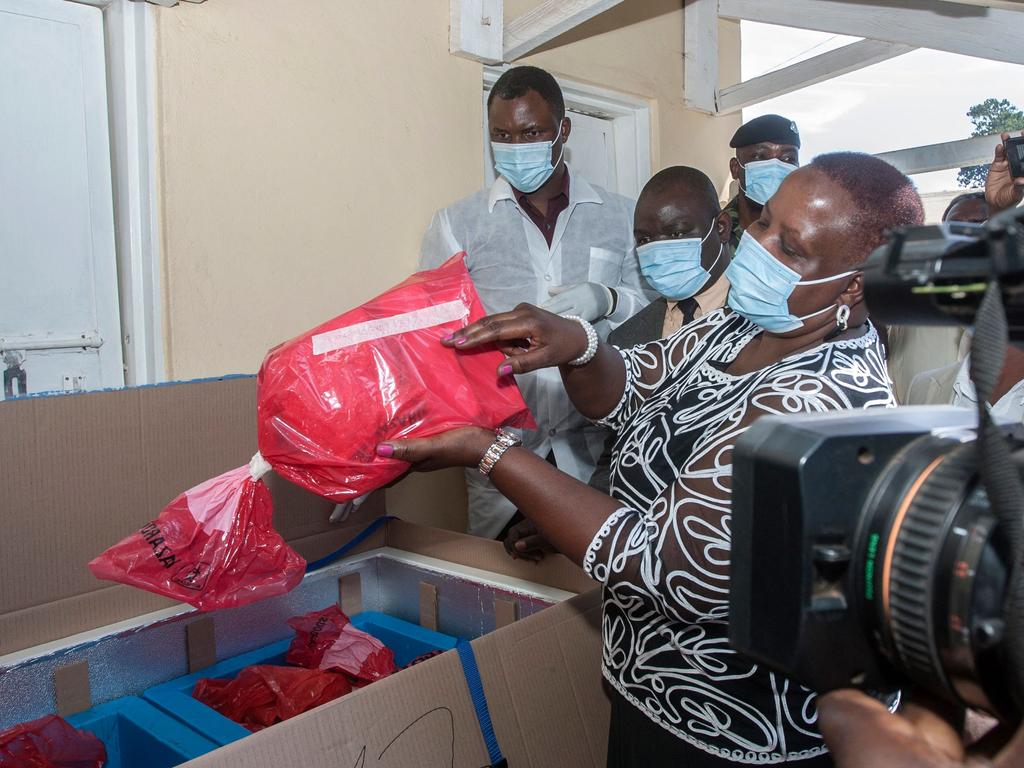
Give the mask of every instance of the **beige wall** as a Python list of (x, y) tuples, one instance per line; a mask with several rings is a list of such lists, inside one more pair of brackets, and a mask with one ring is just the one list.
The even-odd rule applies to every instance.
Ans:
[[(482, 182), (482, 65), (448, 54), (449, 0), (215, 0), (158, 10), (157, 57), (164, 305), (168, 375), (178, 379), (257, 370), (266, 349), (370, 298), (414, 270), (420, 239), (433, 210), (476, 190)], [(559, 74), (648, 98), (653, 110), (652, 168), (678, 163), (696, 164), (724, 184), (728, 157), (727, 142), (737, 118), (708, 118), (682, 108), (682, 13), (680, 0), (631, 0), (550, 44), (527, 60)], [(422, 519), (426, 497), (451, 510), (444, 524), (460, 527), (464, 498), (455, 473), (403, 482), (388, 496), (408, 518)], [(739, 69), (738, 25), (722, 23), (724, 79), (735, 80)], [(506, 0), (509, 16), (534, 3)]]
[(447, 54), (447, 0), (377, 0), (370, 2), (327, 0), (216, 0), (159, 10), (158, 56), (165, 308), (170, 376), (181, 378), (257, 370), (266, 349), (375, 295), (414, 270), (420, 238), (433, 209), (472, 190), (480, 181), (480, 65)]

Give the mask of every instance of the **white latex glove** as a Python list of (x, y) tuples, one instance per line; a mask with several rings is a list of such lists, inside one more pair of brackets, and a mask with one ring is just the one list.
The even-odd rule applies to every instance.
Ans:
[(329, 518), (330, 523), (338, 523), (346, 521), (364, 502), (368, 496), (361, 496), (350, 500), (341, 504), (336, 505)]
[(609, 287), (597, 283), (588, 282), (578, 284), (552, 287), (549, 291), (551, 298), (540, 307), (554, 314), (578, 316), (589, 322), (594, 322), (607, 316), (613, 309), (614, 299), (612, 291)]

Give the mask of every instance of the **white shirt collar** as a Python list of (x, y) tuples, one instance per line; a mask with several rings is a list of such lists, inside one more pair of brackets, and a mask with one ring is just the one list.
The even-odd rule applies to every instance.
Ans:
[[(1024, 422), (1024, 379), (1014, 384), (991, 408), (991, 415), (998, 420), (1019, 423)], [(952, 404), (956, 406), (977, 408), (977, 396), (975, 388), (971, 381), (969, 368), (970, 356), (968, 355), (961, 364), (953, 384)]]
[[(578, 203), (592, 203), (603, 204), (603, 200), (592, 186), (580, 175), (573, 173), (570, 178), (569, 191), (569, 209)], [(515, 193), (508, 181), (503, 176), (498, 176), (489, 191), (488, 202), (488, 212), (492, 213), (496, 203), (502, 200), (509, 200), (518, 205)], [(566, 170), (572, 171), (566, 162)]]

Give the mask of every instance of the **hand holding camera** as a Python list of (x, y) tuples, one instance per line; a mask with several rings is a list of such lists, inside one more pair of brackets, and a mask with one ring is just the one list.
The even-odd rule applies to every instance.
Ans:
[(890, 768), (962, 768), (987, 766), (998, 768), (1021, 765), (1024, 760), (1024, 727), (1015, 732), (1000, 726), (970, 745), (966, 745), (957, 724), (960, 718), (958, 708), (944, 701), (932, 699), (905, 702), (898, 716), (892, 715), (881, 702), (856, 689), (840, 689), (818, 697), (819, 724), (838, 768), (865, 768), (879, 766)]

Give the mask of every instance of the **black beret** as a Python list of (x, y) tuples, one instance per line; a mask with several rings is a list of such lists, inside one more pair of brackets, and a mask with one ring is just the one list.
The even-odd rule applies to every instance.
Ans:
[(789, 119), (778, 115), (770, 114), (755, 118), (740, 126), (733, 136), (730, 142), (730, 147), (738, 148), (752, 145), (766, 141), (782, 145), (793, 145), (800, 148), (800, 139), (796, 123)]

